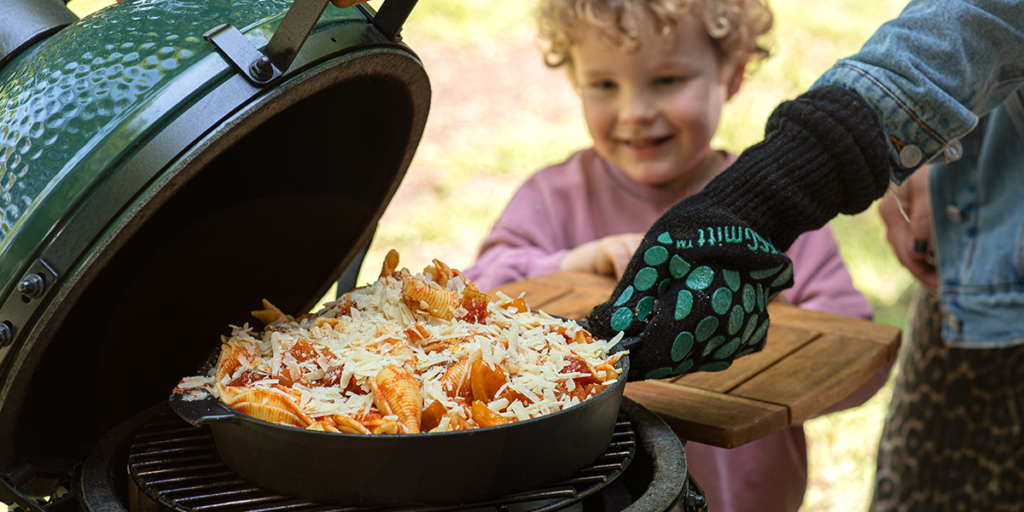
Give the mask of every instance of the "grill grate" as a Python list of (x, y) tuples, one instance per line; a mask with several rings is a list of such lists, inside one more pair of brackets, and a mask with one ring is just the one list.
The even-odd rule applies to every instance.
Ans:
[[(213, 437), (208, 427), (195, 428), (169, 411), (157, 416), (143, 426), (132, 441), (129, 453), (128, 470), (138, 488), (157, 503), (180, 512), (334, 512), (364, 511), (372, 509), (323, 504), (282, 495), (255, 485), (241, 478), (223, 463), (217, 453)], [(626, 470), (635, 453), (636, 446), (632, 423), (621, 415), (608, 448), (594, 463), (567, 480), (551, 486), (486, 502), (448, 507), (422, 507), (401, 509), (402, 512), (443, 512), (491, 507), (503, 512), (513, 508), (518, 512), (548, 512), (569, 507), (606, 486)]]

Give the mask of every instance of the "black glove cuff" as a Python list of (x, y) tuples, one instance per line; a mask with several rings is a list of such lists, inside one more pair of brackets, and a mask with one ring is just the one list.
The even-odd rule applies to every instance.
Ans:
[(779, 250), (787, 250), (800, 234), (819, 228), (840, 213), (853, 214), (863, 211), (886, 192), (890, 176), (890, 167), (884, 135), (873, 110), (858, 94), (839, 87), (827, 86), (812, 90), (777, 107), (767, 122), (765, 140), (743, 152), (732, 165), (692, 199), (706, 207), (724, 206), (758, 232), (770, 239)]

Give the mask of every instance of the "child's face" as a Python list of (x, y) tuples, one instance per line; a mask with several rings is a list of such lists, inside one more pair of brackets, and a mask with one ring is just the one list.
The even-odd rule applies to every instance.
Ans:
[(597, 151), (604, 158), (639, 182), (650, 185), (681, 188), (706, 182), (720, 169), (709, 143), (716, 129), (724, 102), (739, 88), (743, 65), (721, 63), (703, 26), (695, 17), (677, 26), (672, 39), (646, 37), (637, 51), (628, 53), (602, 42), (595, 30), (586, 31), (578, 44), (571, 49), (574, 82), (581, 94), (585, 117)]

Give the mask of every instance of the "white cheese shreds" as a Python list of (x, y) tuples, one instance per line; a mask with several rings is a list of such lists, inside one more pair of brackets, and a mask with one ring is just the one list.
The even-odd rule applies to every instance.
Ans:
[[(309, 421), (334, 422), (342, 432), (409, 432), (428, 419), (426, 414), (410, 425), (408, 416), (380, 387), (400, 389), (390, 382), (377, 382), (378, 375), (393, 375), (395, 367), (409, 375), (419, 394), (413, 410), (423, 411), (436, 402), (445, 410), (427, 429), (438, 432), (486, 426), (488, 421), (522, 421), (576, 405), (616, 382), (622, 370), (611, 370), (624, 352), (608, 354), (622, 335), (609, 340), (594, 340), (575, 323), (523, 308), (522, 294), (515, 300), (498, 291), (496, 300), (488, 298), (458, 272), (436, 261), (421, 274), (413, 275), (406, 270), (387, 272), (373, 284), (351, 291), (314, 314), (292, 318), (265, 301), (259, 319), (274, 318), (261, 333), (248, 326), (232, 326), (232, 335), (225, 338), (221, 360), (209, 376), (184, 377), (175, 391), (183, 394), (206, 390), (221, 398), (260, 404), (283, 399), (290, 401), (288, 423), (304, 428)], [(494, 416), (474, 417), (472, 404), (479, 399)], [(377, 408), (384, 403), (397, 414), (384, 416)], [(400, 399), (413, 396), (402, 388)]]

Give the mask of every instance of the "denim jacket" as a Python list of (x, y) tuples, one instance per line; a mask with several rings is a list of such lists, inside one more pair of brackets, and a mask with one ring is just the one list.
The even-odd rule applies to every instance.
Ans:
[(1024, 81), (1024, 2), (988, 0), (967, 1), (925, 0), (911, 2), (898, 18), (883, 25), (855, 56), (839, 61), (814, 84), (842, 86), (861, 95), (875, 111), (888, 140), (893, 178), (898, 184), (924, 163), (932, 163), (931, 191), (940, 281), (941, 306), (944, 316), (942, 332), (947, 345), (963, 348), (998, 348), (1024, 343), (1024, 109), (1021, 104)]

